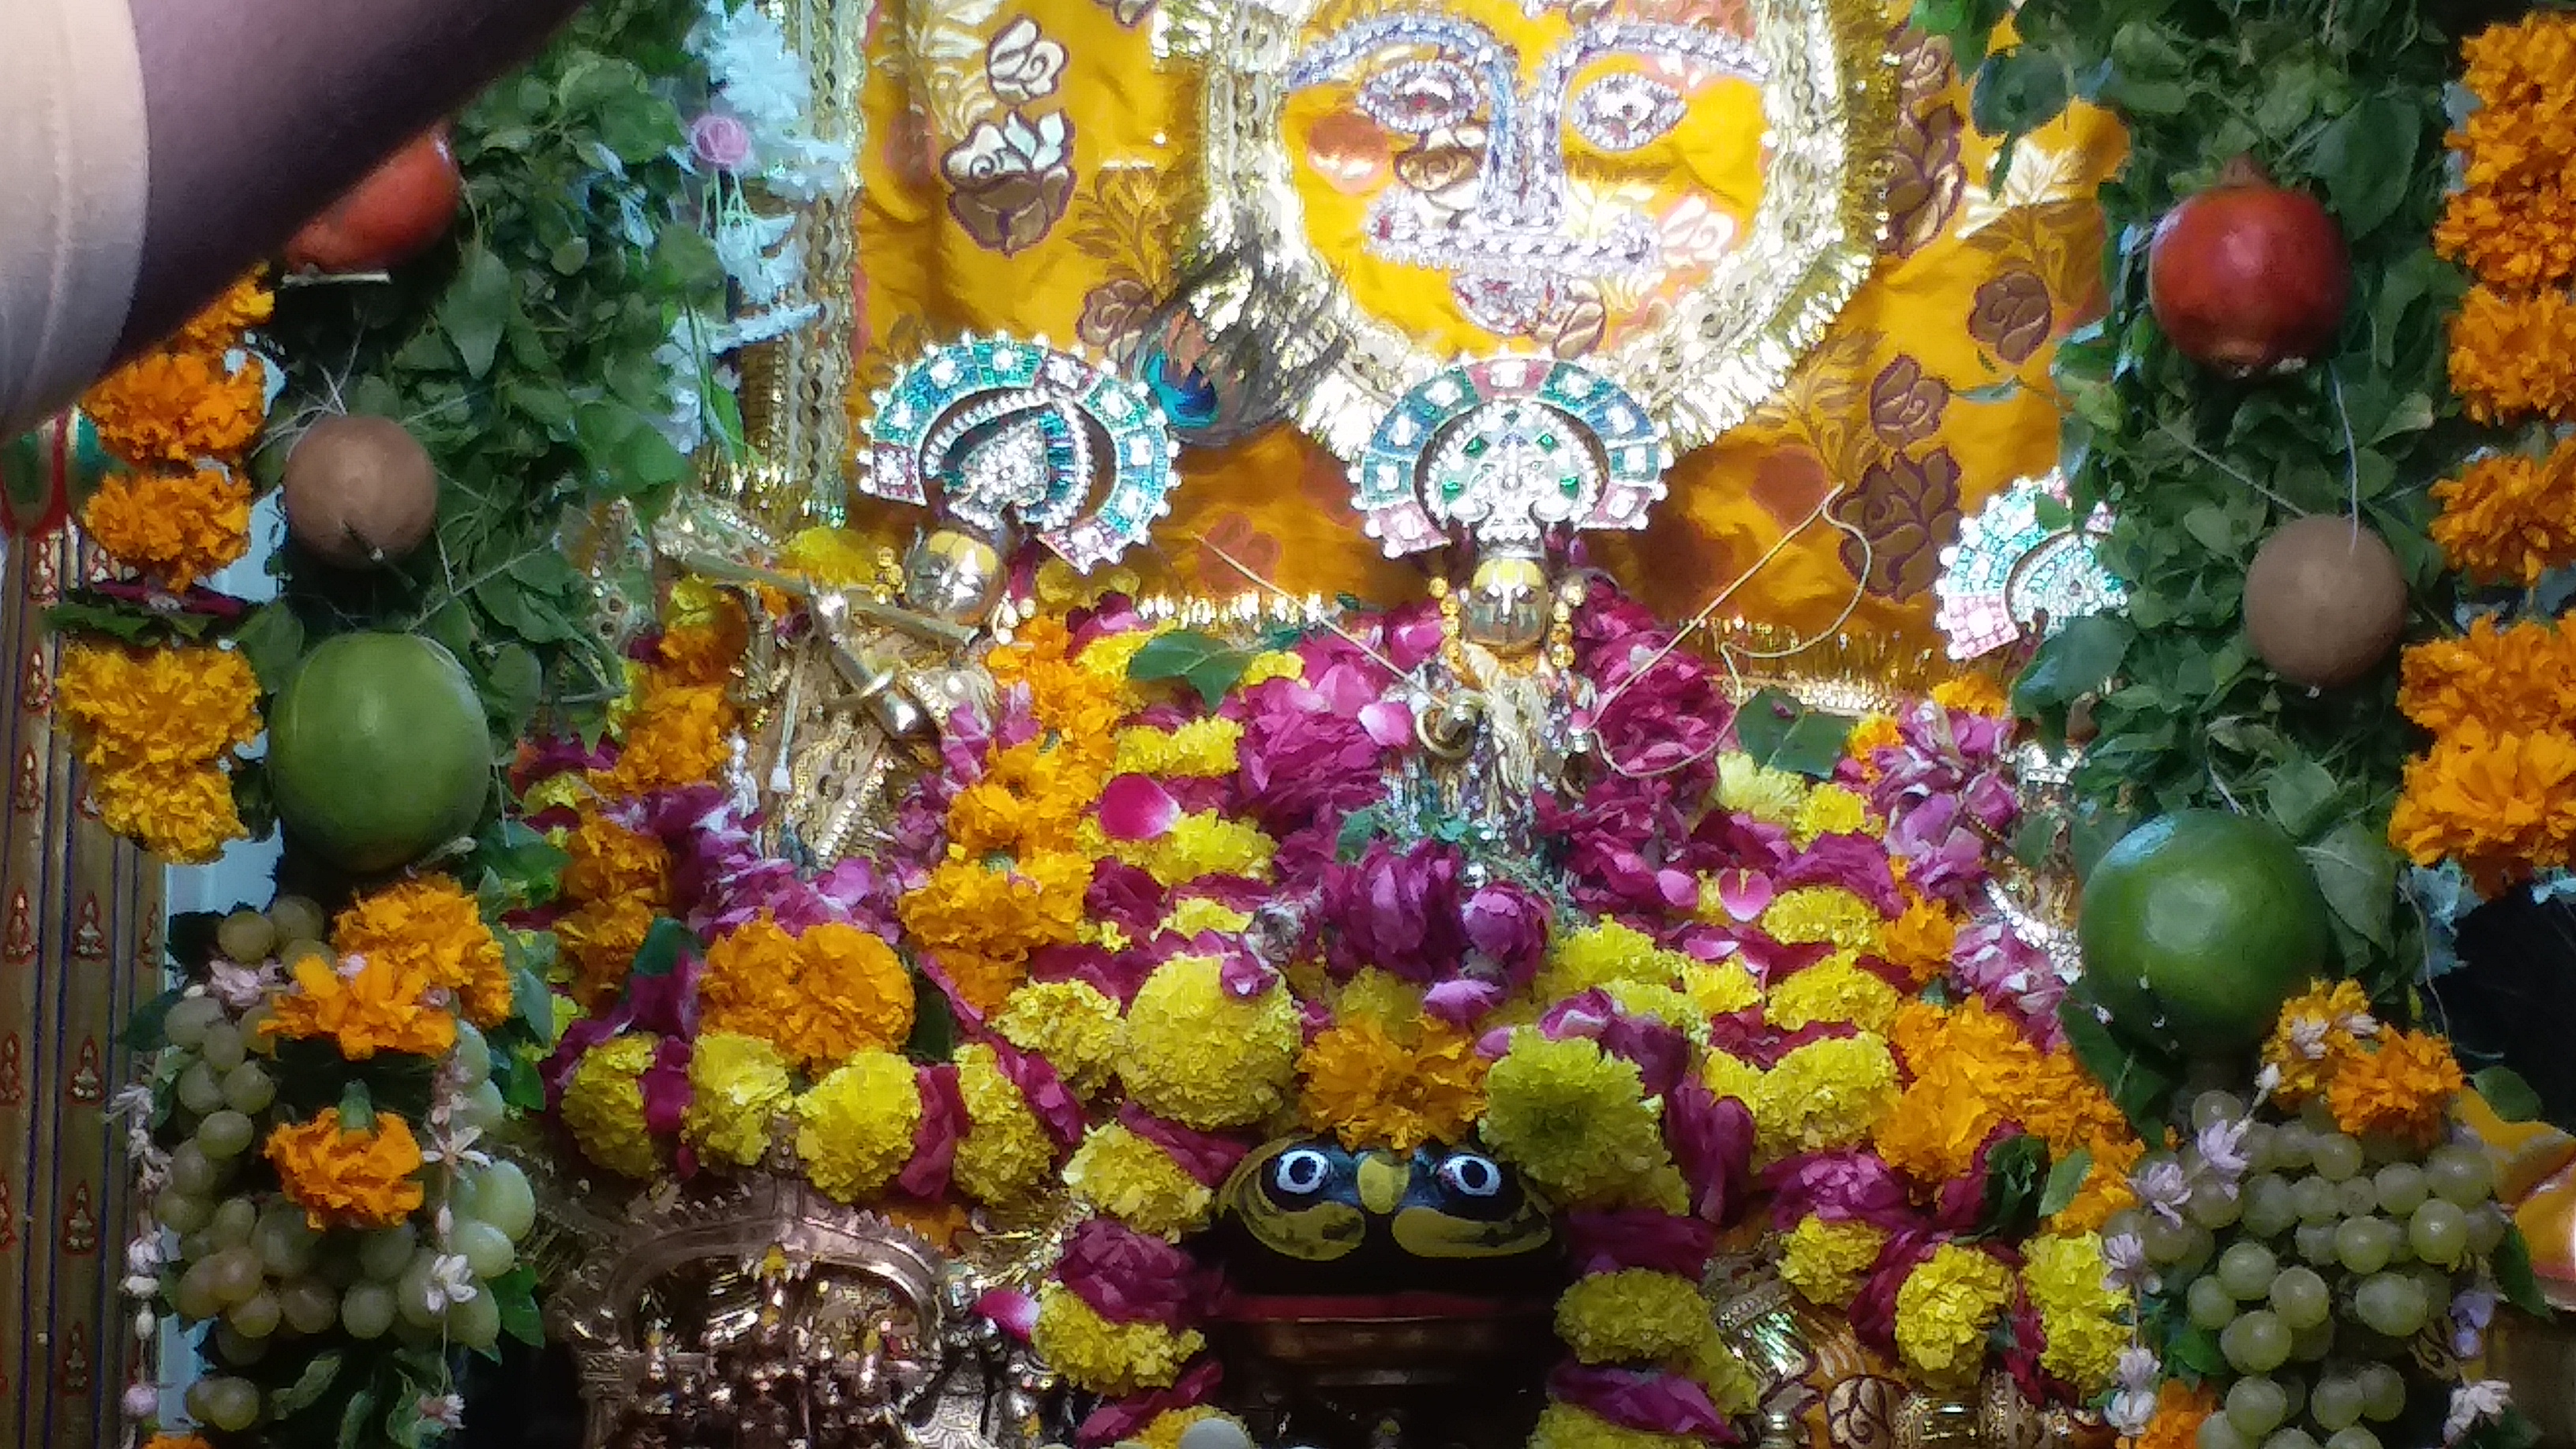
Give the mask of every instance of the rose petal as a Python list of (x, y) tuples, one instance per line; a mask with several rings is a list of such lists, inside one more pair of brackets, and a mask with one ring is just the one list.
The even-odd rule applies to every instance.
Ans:
[(1431, 987), (1424, 995), (1425, 1010), (1434, 1017), (1453, 1025), (1464, 1027), (1479, 1019), (1499, 1005), (1505, 994), (1498, 983), (1454, 978)]
[(1720, 872), (1716, 877), (1721, 905), (1731, 918), (1739, 922), (1749, 922), (1757, 919), (1772, 901), (1774, 893), (1772, 883), (1766, 875), (1751, 870), (1736, 869)]
[(1358, 712), (1358, 719), (1372, 741), (1381, 747), (1392, 748), (1410, 745), (1414, 738), (1414, 718), (1409, 705), (1397, 701), (1381, 700), (1364, 706)]
[(1152, 840), (1168, 832), (1182, 815), (1179, 803), (1161, 784), (1147, 776), (1130, 774), (1112, 779), (1103, 790), (1097, 811), (1103, 830), (1113, 841), (1134, 842)]

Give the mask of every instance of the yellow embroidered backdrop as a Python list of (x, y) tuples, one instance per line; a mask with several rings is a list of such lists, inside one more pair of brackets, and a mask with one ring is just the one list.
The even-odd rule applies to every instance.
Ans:
[[(1822, 525), (1809, 528), (1738, 596), (1729, 612), (1802, 631), (1827, 628), (1859, 592), (1850, 628), (1928, 645), (1938, 549), (1988, 494), (2053, 465), (2059, 428), (2046, 370), (2056, 341), (2099, 311), (2101, 227), (2092, 189), (2119, 161), (2122, 137), (2109, 117), (2083, 109), (2019, 147), (2001, 195), (1984, 188), (1992, 147), (1967, 124), (1967, 96), (1945, 47), (1902, 27), (1902, 2), (1889, 12), (1888, 43), (1899, 63), (1886, 234), (1870, 278), (1771, 402), (1715, 443), (1685, 456), (1670, 475), (1673, 493), (1644, 534), (1593, 537), (1593, 554), (1666, 615), (1685, 615), (1754, 562), (1840, 482), (1836, 513), (1869, 538), (1868, 550)], [(863, 418), (869, 392), (924, 346), (976, 328), (1105, 346), (1170, 279), (1190, 211), (1197, 84), (1188, 64), (1155, 59), (1153, 0), (887, 0), (870, 30), (856, 252), (851, 410)], [(1224, 452), (1184, 455), (1184, 483), (1149, 555), (1128, 560), (1149, 585), (1234, 593), (1242, 580), (1198, 540), (1210, 541), (1292, 589), (1396, 601), (1420, 589), (1419, 565), (1385, 561), (1359, 530), (1340, 463), (1284, 426)], [(1322, 216), (1358, 214), (1314, 175), (1374, 176), (1387, 160), (1365, 143), (1321, 147), (1301, 111), (1309, 235), (1344, 276), (1368, 275), (1384, 309), (1387, 267), (1358, 243), (1319, 236)], [(1681, 189), (1726, 196), (1741, 157), (1716, 156), (1686, 128), (1665, 164), (1691, 169)], [(1599, 307), (1534, 331), (1523, 344), (1578, 357), (1601, 336)], [(1427, 191), (1438, 155), (1427, 145), (1392, 162)], [(1443, 332), (1446, 307), (1428, 300), (1408, 325), (1425, 337)], [(893, 534), (912, 520), (864, 505), (854, 521)], [(1423, 270), (1423, 296), (1443, 297), (1441, 274)]]

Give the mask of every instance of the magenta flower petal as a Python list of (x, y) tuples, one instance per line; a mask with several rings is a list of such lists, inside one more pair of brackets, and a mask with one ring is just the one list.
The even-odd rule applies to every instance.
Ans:
[(1215, 1358), (1202, 1356), (1169, 1388), (1104, 1403), (1085, 1418), (1075, 1433), (1077, 1449), (1095, 1449), (1132, 1439), (1156, 1418), (1170, 1410), (1193, 1407), (1206, 1401), (1217, 1391), (1223, 1371)]
[(1081, 1107), (1050, 1062), (1037, 1055), (1021, 1051), (1005, 1042), (993, 1039), (987, 1043), (995, 1053), (997, 1069), (1018, 1088), (1029, 1107), (1061, 1151), (1068, 1151), (1079, 1144), (1086, 1126)]
[(1028, 1293), (1013, 1289), (991, 1289), (975, 1300), (974, 1311), (1000, 1328), (1017, 1342), (1026, 1343), (1033, 1332), (1037, 1314), (1037, 1300)]
[(916, 1127), (913, 1155), (895, 1180), (902, 1191), (925, 1200), (937, 1199), (947, 1190), (957, 1144), (967, 1120), (956, 1066), (939, 1064), (919, 1067), (916, 1073), (923, 1110)]
[(1716, 1228), (1709, 1222), (1696, 1217), (1678, 1216), (1642, 1207), (1610, 1210), (1574, 1210), (1564, 1217), (1569, 1263), (1576, 1275), (1581, 1276), (1632, 1269), (1650, 1269), (1696, 1280), (1702, 1276), (1716, 1247)]
[(1154, 1143), (1196, 1180), (1209, 1188), (1218, 1188), (1250, 1149), (1249, 1144), (1229, 1137), (1192, 1129), (1156, 1116), (1130, 1103), (1119, 1113), (1118, 1122), (1132, 1132)]
[(1685, 1079), (1666, 1093), (1664, 1127), (1668, 1147), (1691, 1192), (1693, 1211), (1705, 1220), (1723, 1225), (1740, 1215), (1749, 1202), (1752, 1179), (1751, 1165), (1756, 1134), (1752, 1112), (1737, 1098), (1717, 1098), (1699, 1081)]
[(1652, 1434), (1698, 1438), (1726, 1445), (1742, 1441), (1699, 1383), (1666, 1371), (1585, 1365), (1568, 1360), (1551, 1373), (1547, 1386), (1552, 1398), (1592, 1413), (1623, 1429)]
[(1179, 802), (1158, 782), (1147, 776), (1130, 774), (1112, 779), (1103, 789), (1097, 812), (1104, 832), (1113, 840), (1132, 842), (1152, 840), (1168, 832), (1182, 815)]
[(1433, 986), (1424, 995), (1425, 1010), (1433, 1017), (1454, 1026), (1465, 1027), (1480, 1019), (1503, 1001), (1505, 993), (1498, 983), (1462, 978), (1454, 978)]
[(1399, 701), (1381, 700), (1362, 706), (1358, 713), (1358, 720), (1372, 741), (1382, 748), (1397, 748), (1409, 746), (1414, 742), (1414, 715), (1409, 705)]
[(1160, 1238), (1144, 1234), (1105, 1218), (1085, 1221), (1070, 1234), (1055, 1270), (1060, 1281), (1103, 1317), (1119, 1323), (1152, 1322), (1176, 1329), (1196, 1318), (1205, 1287), (1201, 1270), (1188, 1252)]
[(1774, 894), (1772, 882), (1766, 874), (1746, 869), (1729, 869), (1716, 876), (1720, 903), (1730, 917), (1739, 923), (1756, 920), (1770, 903)]

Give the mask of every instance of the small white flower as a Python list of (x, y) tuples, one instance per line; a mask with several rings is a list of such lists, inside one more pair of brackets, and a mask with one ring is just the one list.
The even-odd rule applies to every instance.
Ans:
[(417, 1402), (416, 1411), (423, 1424), (432, 1425), (448, 1430), (462, 1429), (464, 1422), (464, 1402), (459, 1395), (449, 1394), (423, 1394)]
[(154, 1098), (150, 1088), (140, 1084), (130, 1084), (118, 1090), (110, 1099), (108, 1114), (111, 1119), (121, 1119), (130, 1123), (148, 1126), (153, 1112)]
[(2105, 1282), (2116, 1291), (2133, 1293), (2153, 1291), (2159, 1283), (2148, 1260), (2141, 1238), (2134, 1233), (2117, 1233), (2104, 1237), (2101, 1250), (2105, 1268)]
[(2233, 1197), (2237, 1186), (2250, 1165), (2241, 1145), (2251, 1124), (2249, 1119), (2213, 1123), (2200, 1129), (2195, 1138), (2204, 1168), (2216, 1179), (2227, 1196)]
[(154, 1310), (147, 1305), (138, 1309), (133, 1322), (134, 1334), (139, 1340), (148, 1340), (153, 1337), (157, 1329), (158, 1320)]
[(2290, 1021), (2288, 1034), (2290, 1047), (2302, 1058), (2309, 1061), (2321, 1061), (2326, 1054), (2327, 1038), (2333, 1023), (2321, 1019), (2301, 1017)]
[(2154, 1415), (2158, 1397), (2153, 1390), (2142, 1391), (2123, 1387), (2113, 1392), (2105, 1408), (2105, 1418), (2112, 1429), (2125, 1436), (2135, 1436), (2143, 1432)]
[(2134, 1177), (2133, 1186), (2143, 1204), (2171, 1224), (2178, 1226), (2182, 1223), (2182, 1206), (2189, 1197), (2191, 1185), (2180, 1163), (2169, 1159), (2150, 1164)]
[(2450, 1444), (2459, 1442), (2479, 1423), (2499, 1417), (2509, 1405), (2509, 1385), (2498, 1380), (2481, 1380), (2461, 1384), (2454, 1389), (2444, 1427), (2444, 1443)]
[(367, 960), (362, 954), (352, 953), (339, 958), (336, 967), (337, 974), (344, 980), (353, 980), (365, 970)]
[(211, 963), (209, 986), (212, 994), (233, 1012), (244, 1012), (256, 1005), (276, 986), (282, 983), (282, 975), (273, 963), (250, 965), (219, 959)]
[(462, 1255), (442, 1254), (435, 1258), (426, 1295), (431, 1311), (439, 1312), (450, 1306), (473, 1300), (481, 1290), (466, 1259)]
[(2486, 1330), (2492, 1323), (2498, 1300), (2496, 1293), (2473, 1287), (2458, 1294), (2451, 1305), (2452, 1347), (2464, 1359), (2473, 1359), (2483, 1351)]
[(2266, 1063), (2259, 1071), (2256, 1080), (2258, 1104), (2270, 1098), (2281, 1087), (2282, 1073), (2277, 1064)]
[(126, 1417), (138, 1420), (148, 1419), (157, 1415), (160, 1403), (160, 1389), (155, 1383), (139, 1380), (128, 1385), (122, 1394), (120, 1406)]

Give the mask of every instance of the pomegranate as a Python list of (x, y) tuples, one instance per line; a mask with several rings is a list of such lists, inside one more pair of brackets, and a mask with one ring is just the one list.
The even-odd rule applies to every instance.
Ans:
[(462, 179), (450, 145), (450, 126), (444, 122), (389, 157), (367, 178), (302, 229), (288, 244), (285, 263), (293, 272), (344, 275), (388, 270), (421, 254), (448, 230), (462, 200)]
[(2149, 303), (2159, 326), (2182, 354), (2229, 377), (2243, 377), (2298, 369), (2330, 347), (2340, 326), (2350, 290), (2349, 260), (2339, 226), (2320, 203), (2306, 193), (2276, 186), (2249, 158), (2239, 158), (2223, 168), (2214, 186), (2180, 202), (2159, 221), (2149, 247)]

